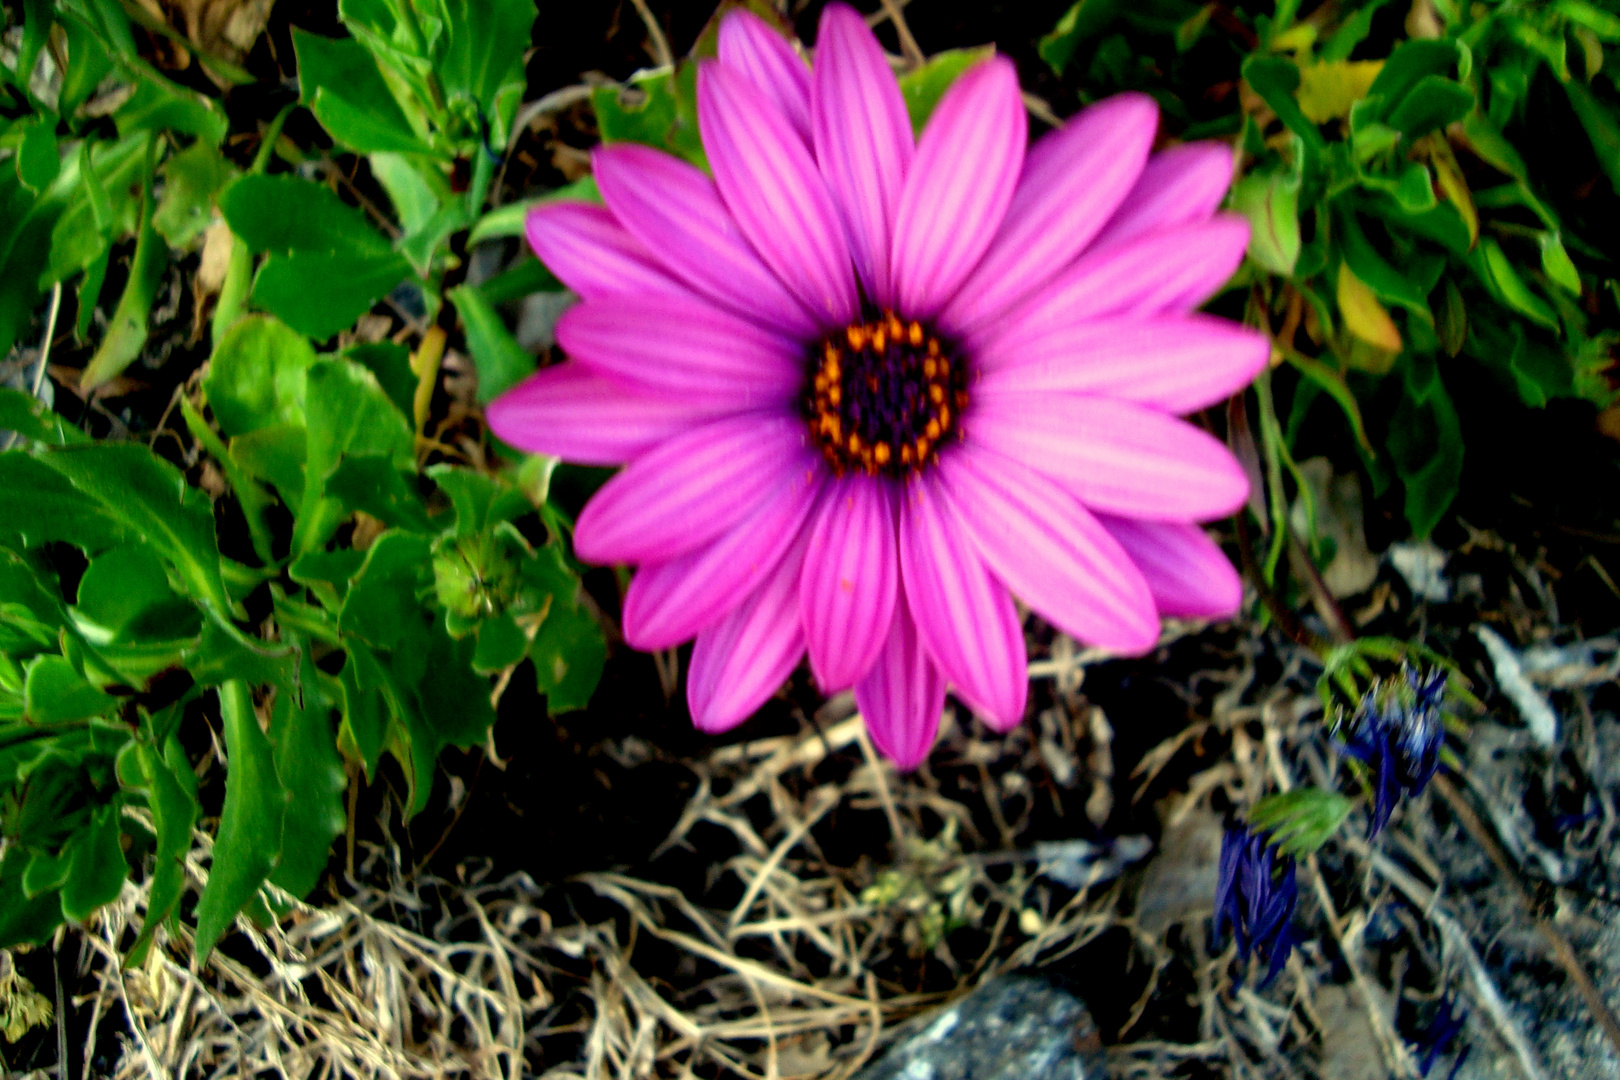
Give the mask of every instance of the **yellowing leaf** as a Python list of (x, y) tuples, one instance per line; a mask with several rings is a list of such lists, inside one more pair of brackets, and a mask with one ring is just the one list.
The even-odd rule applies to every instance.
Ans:
[(1337, 285), (1337, 302), (1345, 325), (1356, 338), (1387, 352), (1398, 353), (1402, 348), (1402, 338), (1392, 318), (1368, 285), (1355, 276), (1347, 264), (1340, 264)]
[(1347, 117), (1353, 104), (1364, 97), (1383, 66), (1383, 60), (1318, 62), (1301, 68), (1301, 80), (1296, 96), (1301, 110), (1310, 121), (1318, 124)]
[(1467, 226), (1471, 245), (1477, 242), (1479, 230), (1478, 214), (1465, 178), (1449, 143), (1442, 132), (1433, 132), (1421, 141), (1427, 151), (1439, 185), (1448, 200), (1452, 202)]

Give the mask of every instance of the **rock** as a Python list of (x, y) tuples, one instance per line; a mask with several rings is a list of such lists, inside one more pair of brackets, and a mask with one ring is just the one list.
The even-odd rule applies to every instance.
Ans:
[(998, 976), (934, 1015), (919, 1031), (893, 1046), (884, 1057), (858, 1074), (856, 1080), (1095, 1080), (1103, 1076), (1102, 1043), (1085, 1003), (1054, 982), (1035, 973)]

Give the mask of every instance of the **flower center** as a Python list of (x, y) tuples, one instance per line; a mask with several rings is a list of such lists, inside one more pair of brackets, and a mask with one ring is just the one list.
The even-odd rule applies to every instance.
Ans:
[(812, 436), (835, 475), (856, 469), (899, 477), (933, 463), (943, 442), (960, 434), (960, 416), (967, 403), (965, 363), (935, 333), (918, 321), (902, 322), (893, 312), (887, 312), (871, 320), (829, 333), (811, 345), (807, 356), (808, 380), (800, 403)]

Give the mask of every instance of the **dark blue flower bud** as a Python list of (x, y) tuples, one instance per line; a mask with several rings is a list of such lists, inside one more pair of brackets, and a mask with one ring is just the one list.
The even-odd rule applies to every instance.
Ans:
[(1217, 941), (1223, 940), (1229, 926), (1236, 942), (1240, 961), (1246, 963), (1252, 955), (1267, 965), (1267, 973), (1260, 986), (1268, 984), (1280, 970), (1297, 939), (1291, 922), (1298, 896), (1294, 858), (1276, 855), (1268, 834), (1236, 826), (1228, 829), (1223, 840), (1215, 902), (1214, 931)]
[(1441, 700), (1448, 677), (1443, 669), (1424, 674), (1408, 670), (1404, 685), (1377, 687), (1367, 693), (1340, 737), (1346, 753), (1367, 765), (1372, 772), (1373, 804), (1369, 822), (1369, 838), (1383, 829), (1401, 798), (1420, 794), (1437, 771), (1444, 740)]

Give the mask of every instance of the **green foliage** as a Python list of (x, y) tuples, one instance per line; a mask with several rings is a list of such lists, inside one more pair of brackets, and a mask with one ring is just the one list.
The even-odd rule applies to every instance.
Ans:
[[(110, 382), (141, 357), (157, 296), (173, 265), (221, 221), (232, 242), (207, 367), (174, 414), (224, 478), (225, 494), (211, 497), (146, 441), (96, 441), (28, 394), (0, 387), (0, 507), (0, 947), (45, 940), (63, 920), (85, 920), (141, 866), (151, 882), (148, 912), (126, 960), (140, 964), (161, 925), (192, 912), (203, 959), (239, 917), (273, 918), (281, 893), (302, 897), (319, 886), (346, 819), (344, 791), (395, 760), (411, 814), (425, 806), (442, 749), (482, 745), (494, 720), (493, 679), (531, 661), (553, 712), (584, 706), (599, 679), (606, 646), (538, 477), (549, 464), (517, 460), (502, 474), (440, 462), (420, 429), (438, 369), (390, 342), (319, 348), (401, 285), (436, 318), (454, 236), (486, 216), (485, 199), (525, 84), (523, 60), (535, 11), (530, 0), (345, 0), (340, 10), (352, 37), (331, 40), (295, 30), (301, 100), (346, 154), (361, 154), (387, 198), (376, 205), (275, 167), (276, 155), (297, 159), (275, 118), (250, 165), (234, 157), (220, 100), (175, 84), (144, 58), (122, 4), (27, 0), (14, 68), (0, 63), (0, 91), (14, 107), (0, 124), (0, 277), (0, 355), (25, 336), (45, 292), (60, 284), (79, 292), (78, 337), (88, 338), (104, 281), (121, 283), (82, 385)], [(464, 289), (454, 294), (489, 397), (534, 368), (500, 319), (501, 294)], [(214, 830), (209, 880), (191, 907), (186, 861), (198, 826)], [(210, 745), (209, 728), (222, 737), (223, 789), (201, 784), (187, 748)], [(25, 74), (66, 57), (57, 94), (44, 102)], [(228, 83), (248, 77), (222, 59), (201, 61)], [(245, 519), (251, 555), (225, 540)], [(110, 125), (88, 103), (111, 90)], [(459, 163), (473, 174), (464, 195), (451, 181)], [(69, 547), (83, 573), (60, 574)]]
[(1353, 805), (1350, 799), (1336, 792), (1315, 788), (1300, 788), (1259, 799), (1248, 813), (1248, 820), (1252, 828), (1270, 832), (1277, 849), (1284, 855), (1302, 856), (1315, 853), (1329, 840), (1348, 815)]

